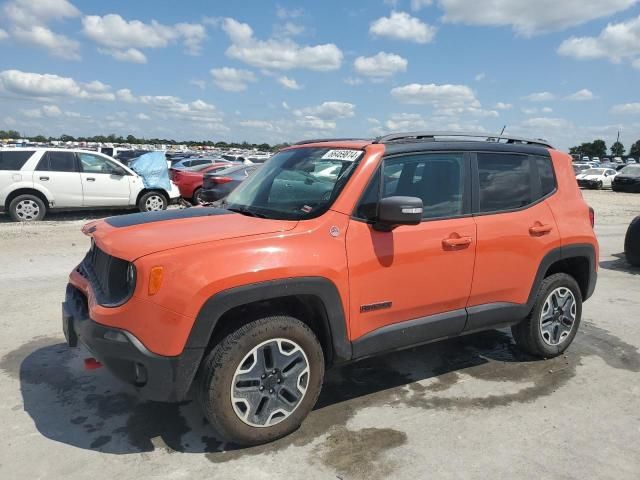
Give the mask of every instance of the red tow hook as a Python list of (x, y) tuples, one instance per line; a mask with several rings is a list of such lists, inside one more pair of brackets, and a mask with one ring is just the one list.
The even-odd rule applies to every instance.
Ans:
[(85, 370), (94, 370), (102, 367), (103, 365), (99, 361), (92, 357), (91, 357), (84, 359), (84, 364)]

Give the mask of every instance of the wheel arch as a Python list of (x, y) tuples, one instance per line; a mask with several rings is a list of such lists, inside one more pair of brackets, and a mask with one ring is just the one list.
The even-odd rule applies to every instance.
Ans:
[(33, 195), (41, 199), (44, 203), (46, 209), (51, 208), (50, 201), (45, 193), (35, 188), (31, 187), (23, 187), (14, 190), (6, 196), (4, 207), (7, 212), (11, 202), (18, 196), (28, 194)]
[(298, 277), (251, 284), (237, 287), (217, 293), (208, 299), (200, 309), (186, 343), (185, 349), (203, 349), (203, 354), (219, 338), (228, 332), (257, 317), (273, 313), (283, 313), (298, 317), (310, 326), (319, 337), (328, 364), (350, 360), (352, 355), (351, 343), (348, 339), (345, 313), (340, 296), (336, 287), (330, 280), (320, 277)]

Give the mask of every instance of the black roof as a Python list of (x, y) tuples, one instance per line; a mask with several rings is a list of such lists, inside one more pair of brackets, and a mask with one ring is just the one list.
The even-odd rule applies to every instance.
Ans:
[(389, 143), (385, 145), (385, 155), (391, 155), (405, 153), (432, 151), (463, 151), (486, 152), (517, 153), (545, 156), (549, 156), (549, 152), (548, 148), (536, 145), (513, 143), (501, 143), (481, 141), (441, 141), (433, 142), (416, 141), (412, 142)]

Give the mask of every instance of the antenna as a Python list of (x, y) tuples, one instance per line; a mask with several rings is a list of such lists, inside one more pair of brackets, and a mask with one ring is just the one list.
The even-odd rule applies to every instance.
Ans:
[(500, 134), (501, 137), (503, 135), (506, 128), (506, 124), (504, 127), (503, 125), (503, 128)]

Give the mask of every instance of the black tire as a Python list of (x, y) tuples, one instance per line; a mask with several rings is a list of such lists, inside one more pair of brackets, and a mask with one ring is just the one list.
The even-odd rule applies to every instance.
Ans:
[(40, 221), (45, 217), (46, 211), (46, 204), (37, 196), (29, 194), (24, 194), (16, 197), (10, 202), (9, 209), (9, 214), (14, 221), (21, 222), (29, 222)]
[(202, 188), (197, 188), (193, 193), (192, 202), (190, 202), (194, 205), (199, 205), (203, 203), (201, 196), (202, 196)]
[[(582, 309), (582, 296), (579, 286), (573, 277), (564, 273), (558, 273), (545, 278), (540, 286), (532, 311), (525, 320), (511, 328), (515, 342), (521, 349), (535, 356), (546, 358), (552, 358), (561, 354), (569, 347), (575, 336), (580, 324)], [(550, 295), (558, 288), (565, 288), (571, 291), (575, 300), (575, 318), (568, 336), (556, 345), (550, 345), (543, 337), (541, 330), (541, 318), (545, 303)]]
[(630, 224), (626, 233), (624, 248), (627, 262), (633, 266), (640, 267), (640, 216), (637, 216)]
[(165, 195), (158, 191), (151, 191), (147, 192), (141, 196), (138, 202), (138, 209), (142, 212), (157, 211), (162, 210), (166, 210), (168, 205), (168, 201)]
[[(321, 345), (313, 332), (307, 325), (293, 317), (285, 316), (273, 316), (250, 322), (229, 334), (217, 343), (202, 363), (196, 380), (197, 394), (206, 417), (223, 439), (241, 445), (255, 445), (270, 442), (287, 435), (298, 429), (302, 422), (313, 408), (320, 392), (324, 375), (324, 357)], [(253, 349), (268, 341), (277, 338), (293, 341), (299, 346), (308, 360), (309, 374), (306, 384), (306, 391), (297, 405), (287, 417), (271, 426), (254, 426), (244, 422), (236, 412), (232, 403), (232, 384), (237, 369)]]
[(599, 190), (603, 189), (603, 183), (602, 181), (598, 181), (596, 187)]

